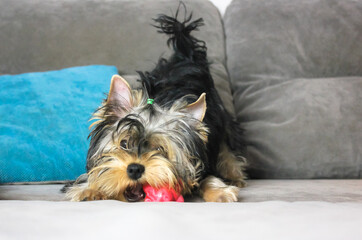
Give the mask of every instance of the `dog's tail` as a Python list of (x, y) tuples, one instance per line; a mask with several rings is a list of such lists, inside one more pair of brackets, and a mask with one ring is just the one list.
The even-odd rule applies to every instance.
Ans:
[[(199, 27), (204, 25), (202, 17), (194, 21), (191, 21), (192, 17), (192, 12), (189, 16), (187, 13), (186, 8), (184, 3), (181, 1), (179, 6), (174, 17), (168, 16), (164, 14), (160, 14), (156, 19), (153, 19), (156, 23), (155, 27), (159, 29), (158, 32), (167, 34), (169, 37), (167, 44), (172, 46), (175, 52), (175, 58), (182, 57), (187, 58), (195, 62), (200, 63), (207, 63), (207, 50), (205, 42), (197, 39), (191, 35), (191, 31), (197, 31)], [(184, 20), (181, 22), (177, 20), (182, 4), (185, 12), (184, 16)]]

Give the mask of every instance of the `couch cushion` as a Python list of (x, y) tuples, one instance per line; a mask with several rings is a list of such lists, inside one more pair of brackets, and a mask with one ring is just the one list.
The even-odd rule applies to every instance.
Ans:
[[(23, 1), (0, 1), (0, 74), (8, 74), (57, 69), (73, 66), (95, 64), (116, 65), (122, 74), (135, 75), (137, 71), (151, 70), (161, 56), (166, 57), (171, 53), (166, 44), (167, 39), (165, 35), (157, 33), (157, 29), (151, 26), (153, 19), (160, 13), (171, 14), (175, 12), (180, 2), (165, 0), (140, 0), (136, 1), (122, 0), (112, 1), (100, 0), (78, 1), (61, 0), (57, 1), (25, 0)], [(206, 0), (185, 0), (189, 15), (192, 11), (194, 19), (202, 17), (206, 23), (195, 35), (206, 42), (208, 49), (208, 58), (212, 63), (211, 68), (219, 91), (226, 107), (229, 112), (234, 112), (227, 72), (225, 66), (224, 32), (219, 12), (213, 4)], [(179, 18), (183, 20), (184, 14), (183, 7), (179, 14)]]
[(248, 157), (250, 161), (249, 174), (255, 178), (362, 178), (362, 172), (362, 131), (362, 77), (354, 77), (323, 79), (292, 79), (288, 81), (273, 79), (267, 76), (264, 80), (260, 78), (258, 82), (236, 82), (235, 100), (239, 103), (236, 107), (237, 116), (247, 130), (246, 135), (249, 144), (248, 149)]
[(255, 178), (362, 178), (362, 172), (362, 87), (362, 2), (349, 0), (341, 1), (310, 0), (294, 1), (267, 1), (235, 0), (229, 7), (225, 16), (225, 28), (227, 39), (228, 66), (233, 88), (237, 118), (246, 130), (246, 139), (249, 144), (248, 152), (250, 164), (250, 177)]
[(87, 138), (88, 134), (89, 119), (96, 108), (100, 105), (105, 93), (108, 92), (111, 76), (118, 73), (115, 66), (98, 66), (76, 67), (55, 71), (0, 76), (0, 114), (1, 118), (0, 125), (0, 183), (8, 182), (31, 181), (64, 180), (74, 179), (85, 172), (85, 165), (88, 146)]
[[(295, 202), (296, 201), (313, 201), (336, 202), (351, 202), (362, 203), (362, 180), (248, 180), (248, 187), (240, 189), (239, 196), (239, 201), (243, 203), (248, 202), (281, 201)], [(31, 185), (0, 185), (0, 200), (34, 200), (65, 201), (65, 194), (60, 191), (64, 184), (46, 184), (42, 183), (35, 183)], [(199, 196), (185, 197), (185, 202), (202, 202), (203, 200)]]
[(166, 240), (203, 239), (248, 239), (259, 240), (263, 239), (274, 240), (318, 240), (322, 239), (335, 240), (345, 239), (352, 240), (360, 240), (362, 233), (361, 223), (362, 219), (362, 205), (358, 203), (294, 202), (296, 203), (284, 202), (232, 203), (227, 204), (219, 203), (200, 203), (196, 204), (184, 203), (140, 203), (134, 204), (113, 201), (73, 202), (21, 201), (0, 201), (0, 239), (27, 239), (42, 240), (53, 239), (57, 240), (70, 239), (131, 239), (135, 240), (150, 239)]

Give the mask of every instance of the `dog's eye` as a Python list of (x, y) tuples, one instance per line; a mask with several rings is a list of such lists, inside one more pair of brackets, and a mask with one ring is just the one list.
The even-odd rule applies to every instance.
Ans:
[(160, 146), (156, 148), (156, 150), (162, 153), (164, 153), (165, 152), (163, 147), (161, 146)]
[(128, 149), (128, 144), (127, 140), (123, 139), (125, 140), (121, 140), (120, 144), (121, 148), (126, 149)]
[(165, 157), (167, 157), (167, 153), (165, 149), (166, 148), (164, 148), (161, 146), (157, 147), (156, 149), (159, 153)]

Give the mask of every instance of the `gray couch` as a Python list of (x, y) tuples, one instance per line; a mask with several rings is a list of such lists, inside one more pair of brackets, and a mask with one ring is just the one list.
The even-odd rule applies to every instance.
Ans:
[[(133, 204), (109, 201), (75, 203), (62, 201), (61, 184), (49, 183), (5, 185), (0, 186), (0, 239), (96, 239), (103, 238), (214, 239), (362, 239), (362, 7), (362, 0), (234, 0), (222, 18), (215, 7), (206, 0), (184, 1), (196, 18), (203, 17), (206, 24), (196, 35), (207, 42), (211, 71), (224, 104), (246, 130), (246, 139), (248, 143), (249, 176), (248, 187), (240, 190), (239, 202), (230, 204), (204, 203), (197, 196), (187, 200), (199, 203), (139, 203)], [(159, 13), (169, 13), (177, 7), (178, 1), (155, 0), (93, 0), (87, 1), (65, 0), (26, 0), (16, 1), (0, 0), (0, 74), (11, 74), (58, 69), (74, 66), (94, 64), (116, 65), (123, 76), (136, 85), (136, 70), (151, 70), (160, 55), (166, 56), (170, 53), (165, 44), (166, 39), (150, 26), (150, 20)]]

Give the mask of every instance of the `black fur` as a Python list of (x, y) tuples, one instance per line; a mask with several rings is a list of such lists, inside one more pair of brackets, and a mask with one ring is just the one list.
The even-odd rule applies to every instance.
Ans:
[[(149, 135), (161, 132), (177, 146), (177, 150), (188, 153), (186, 161), (175, 161), (175, 179), (182, 179), (184, 183), (190, 184), (192, 188), (200, 186), (194, 183), (193, 180), (200, 182), (205, 177), (212, 175), (231, 182), (236, 179), (226, 179), (228, 174), (218, 173), (217, 168), (220, 146), (225, 143), (235, 156), (245, 156), (245, 144), (243, 140), (243, 131), (238, 124), (226, 110), (214, 86), (214, 82), (210, 73), (207, 57), (207, 48), (205, 42), (192, 36), (192, 31), (197, 31), (200, 26), (204, 25), (202, 17), (192, 22), (192, 14), (188, 15), (185, 9), (185, 16), (183, 21), (178, 21), (179, 7), (174, 17), (159, 15), (155, 20), (155, 26), (159, 32), (169, 36), (167, 43), (172, 47), (174, 52), (169, 59), (161, 58), (154, 69), (148, 72), (139, 72), (142, 89), (143, 96), (154, 99), (155, 105), (149, 104), (143, 106), (133, 113), (121, 117), (114, 113), (121, 112), (126, 112), (127, 108), (120, 103), (106, 100), (103, 106), (95, 113), (102, 113), (101, 121), (96, 124), (89, 136), (91, 139), (87, 157), (87, 173), (91, 171), (94, 167), (107, 161), (102, 155), (106, 142), (113, 138), (113, 142), (118, 142), (119, 132), (129, 131), (129, 138), (120, 140), (119, 146), (137, 158), (148, 152), (154, 147), (149, 142)], [(203, 125), (195, 119), (186, 114), (179, 114), (172, 118), (167, 119), (162, 115), (165, 109), (171, 108), (175, 102), (181, 99), (191, 103), (195, 102), (202, 93), (206, 93), (207, 110), (203, 121), (208, 130), (208, 141), (205, 147), (205, 139), (206, 131)], [(158, 129), (151, 133), (147, 129), (147, 124), (160, 121), (165, 119), (160, 126), (173, 126), (168, 128), (166, 133)], [(73, 184), (78, 184), (87, 182), (88, 175), (83, 173)], [(157, 150), (155, 154), (163, 155), (162, 150)], [(201, 125), (204, 132), (200, 134), (201, 130), (196, 127)], [(187, 161), (191, 161), (191, 172)], [(64, 190), (73, 185), (71, 183), (64, 188)], [(126, 145), (127, 150), (122, 145), (123, 140)], [(238, 180), (242, 181), (244, 176), (240, 176)], [(105, 168), (100, 175), (109, 169)]]
[(160, 15), (154, 20), (160, 33), (164, 33), (170, 36), (167, 43), (172, 46), (174, 53), (168, 60), (164, 58), (160, 59), (155, 69), (149, 72), (139, 72), (143, 87), (148, 93), (150, 97), (154, 99), (156, 103), (163, 107), (171, 107), (175, 101), (187, 95), (194, 96), (187, 99), (189, 103), (194, 102), (202, 93), (206, 92), (207, 110), (204, 121), (210, 131), (208, 138), (207, 152), (207, 156), (202, 159), (206, 167), (204, 176), (211, 174), (217, 176), (216, 167), (220, 144), (223, 140), (235, 154), (244, 155), (245, 145), (242, 137), (243, 131), (226, 110), (214, 86), (213, 80), (209, 70), (209, 63), (207, 59), (207, 50), (205, 42), (192, 37), (191, 32), (196, 30), (203, 25), (203, 19), (201, 18), (191, 22), (192, 14), (186, 17), (184, 21), (180, 22), (176, 19), (179, 11), (178, 9), (175, 17)]

